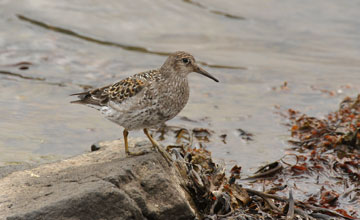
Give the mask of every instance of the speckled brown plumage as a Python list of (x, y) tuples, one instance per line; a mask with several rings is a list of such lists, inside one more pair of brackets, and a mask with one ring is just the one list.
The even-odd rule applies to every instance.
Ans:
[(110, 101), (121, 103), (128, 98), (133, 96), (139, 93), (149, 79), (154, 80), (157, 73), (158, 75), (158, 70), (149, 70), (151, 71), (142, 72), (135, 75), (122, 80), (111, 85), (106, 86), (101, 88), (97, 88), (86, 92), (71, 94), (74, 95), (78, 95), (80, 99), (76, 101), (72, 101), (72, 103), (86, 104), (101, 106), (105, 106)]
[[(73, 94), (78, 96), (79, 100), (73, 101), (72, 103), (84, 104), (97, 109), (108, 119), (116, 123), (125, 128), (124, 132), (125, 148), (127, 154), (135, 154), (128, 151), (127, 140), (128, 130), (143, 129), (145, 133), (155, 147), (158, 147), (156, 143), (147, 132), (147, 128), (159, 125), (176, 116), (185, 106), (189, 97), (189, 89), (187, 75), (192, 72), (196, 72), (206, 76), (217, 82), (219, 81), (197, 65), (193, 56), (185, 52), (179, 51), (170, 55), (160, 69), (143, 72), (134, 75), (124, 79), (111, 85), (95, 89), (85, 92)], [(136, 156), (141, 153), (135, 153)]]

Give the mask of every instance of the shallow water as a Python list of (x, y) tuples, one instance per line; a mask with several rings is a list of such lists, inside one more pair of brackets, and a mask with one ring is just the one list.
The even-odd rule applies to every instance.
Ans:
[[(23, 1), (1, 0), (0, 5), (0, 102), (0, 165), (16, 163), (50, 161), (89, 151), (90, 145), (101, 140), (110, 140), (122, 137), (122, 128), (104, 119), (94, 110), (81, 106), (68, 104), (73, 99), (69, 94), (81, 91), (87, 86), (102, 86), (137, 72), (159, 67), (164, 61), (167, 54), (177, 50), (189, 51), (204, 64), (204, 68), (221, 80), (219, 84), (195, 74), (190, 75), (191, 97), (185, 109), (168, 124), (190, 128), (203, 127), (213, 131), (208, 148), (218, 160), (222, 160), (229, 166), (239, 163), (247, 175), (260, 165), (279, 159), (288, 147), (289, 132), (284, 119), (276, 113), (291, 108), (316, 116), (321, 116), (335, 109), (344, 96), (355, 96), (360, 90), (360, 22), (358, 18), (360, 3), (324, 0), (320, 1), (220, 1), (211, 0), (201, 1), (159, 1), (155, 3), (143, 0), (135, 1), (84, 1), (47, 1), (43, 0)], [(252, 141), (244, 141), (239, 135), (238, 128), (254, 134)], [(221, 134), (227, 134), (226, 144), (221, 141)], [(130, 136), (143, 136), (142, 132), (132, 132)], [(194, 121), (181, 120), (184, 116)], [(287, 88), (281, 87), (287, 81)]]

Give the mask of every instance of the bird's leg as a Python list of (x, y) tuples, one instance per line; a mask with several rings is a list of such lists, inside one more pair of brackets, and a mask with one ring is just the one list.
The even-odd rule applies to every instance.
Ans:
[(159, 144), (155, 141), (149, 133), (147, 129), (148, 128), (144, 128), (143, 130), (146, 135), (151, 142), (153, 146), (153, 148), (156, 148), (161, 154), (169, 164), (170, 165), (172, 160), (170, 156), (166, 151), (161, 148)]
[(152, 137), (149, 133), (147, 129), (148, 128), (144, 128), (143, 130), (146, 135), (151, 142), (153, 146), (153, 148), (159, 149), (159, 145)]
[(142, 155), (146, 153), (144, 152), (138, 152), (134, 153), (129, 151), (128, 143), (128, 139), (127, 138), (129, 133), (127, 129), (124, 129), (123, 133), (124, 139), (125, 149), (125, 153), (128, 155), (136, 156), (138, 155)]
[(128, 147), (128, 142), (127, 138), (129, 133), (126, 129), (124, 129), (123, 133), (125, 148), (125, 152), (126, 154), (130, 154)]

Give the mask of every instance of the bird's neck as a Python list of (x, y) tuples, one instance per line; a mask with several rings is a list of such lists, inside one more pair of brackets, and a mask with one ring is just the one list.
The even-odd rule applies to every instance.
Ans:
[(183, 86), (187, 87), (188, 85), (188, 80), (186, 76), (183, 76), (179, 74), (171, 74), (167, 76), (165, 80), (168, 82), (166, 83), (173, 85), (173, 87), (185, 87)]

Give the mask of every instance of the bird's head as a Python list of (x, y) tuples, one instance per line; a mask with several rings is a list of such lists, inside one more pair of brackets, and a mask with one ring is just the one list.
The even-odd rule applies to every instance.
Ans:
[(195, 72), (203, 75), (214, 80), (214, 81), (219, 82), (216, 78), (200, 67), (197, 64), (194, 58), (191, 54), (182, 51), (178, 51), (170, 55), (161, 68), (161, 72), (162, 70), (168, 74), (175, 74), (179, 75), (183, 77), (187, 77), (188, 73)]

